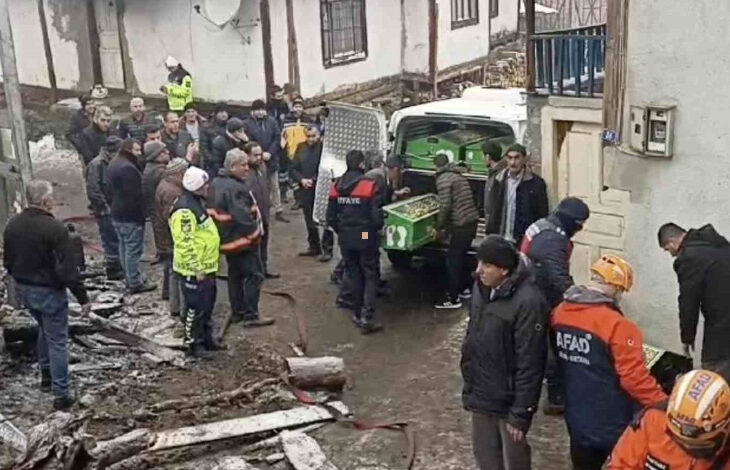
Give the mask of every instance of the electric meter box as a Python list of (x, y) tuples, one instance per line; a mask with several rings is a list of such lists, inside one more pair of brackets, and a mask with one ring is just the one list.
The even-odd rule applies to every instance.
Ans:
[(674, 106), (630, 106), (630, 148), (648, 156), (671, 157), (673, 152), (674, 121), (676, 109)]

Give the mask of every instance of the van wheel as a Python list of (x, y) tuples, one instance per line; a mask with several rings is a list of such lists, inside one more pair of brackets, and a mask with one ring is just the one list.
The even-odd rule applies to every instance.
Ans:
[(411, 261), (412, 255), (406, 252), (388, 251), (387, 254), (389, 260), (392, 266), (397, 270), (404, 270), (410, 268)]

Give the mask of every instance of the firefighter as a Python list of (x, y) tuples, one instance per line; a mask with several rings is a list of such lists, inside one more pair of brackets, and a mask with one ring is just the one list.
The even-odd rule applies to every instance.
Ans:
[(607, 470), (730, 470), (730, 451), (727, 443), (730, 425), (730, 388), (720, 375), (706, 370), (694, 370), (681, 377), (676, 384), (667, 404), (648, 408), (638, 415), (624, 433), (614, 449), (608, 464)]
[(182, 288), (184, 303), (185, 342), (189, 356), (207, 358), (203, 350), (213, 351), (223, 349), (213, 338), (212, 312), (215, 304), (217, 289), (215, 276), (219, 268), (219, 253), (220, 237), (213, 218), (207, 215), (205, 203), (208, 187), (208, 175), (204, 170), (190, 166), (183, 176), (183, 194), (173, 205), (169, 221), (173, 242), (173, 269), (182, 279)]
[(565, 415), (571, 442), (571, 458), (574, 470), (600, 470), (615, 444), (639, 407), (654, 405), (666, 400), (666, 396), (645, 366), (641, 333), (635, 324), (623, 316), (617, 304), (624, 293), (629, 291), (633, 283), (633, 270), (629, 263), (616, 255), (604, 255), (591, 266), (591, 282), (586, 286), (573, 286), (566, 291), (563, 302), (552, 312), (551, 325), (556, 335), (557, 357), (565, 383)]
[(347, 172), (330, 188), (327, 222), (338, 235), (345, 266), (346, 279), (351, 287), (353, 295), (353, 321), (363, 334), (369, 334), (382, 329), (382, 324), (376, 320), (374, 306), (377, 291), (378, 277), (378, 233), (383, 226), (383, 212), (378, 198), (376, 182), (364, 176), (365, 160), (364, 152), (353, 150), (346, 155)]

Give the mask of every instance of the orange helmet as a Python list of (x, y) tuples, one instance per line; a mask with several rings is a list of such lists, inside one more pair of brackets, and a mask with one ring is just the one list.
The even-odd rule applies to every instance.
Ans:
[(591, 266), (590, 270), (602, 278), (606, 283), (620, 288), (627, 293), (633, 285), (633, 268), (627, 261), (616, 255), (607, 254), (602, 256)]
[(705, 370), (693, 370), (679, 378), (670, 396), (667, 406), (667, 427), (676, 442), (691, 453), (706, 451), (715, 452), (727, 438), (730, 421), (730, 388), (721, 376), (713, 372)]

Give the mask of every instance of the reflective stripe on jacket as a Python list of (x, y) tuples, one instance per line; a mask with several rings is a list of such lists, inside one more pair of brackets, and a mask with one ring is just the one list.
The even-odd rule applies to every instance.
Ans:
[(189, 192), (185, 192), (176, 202), (173, 207), (169, 222), (174, 246), (173, 270), (184, 277), (193, 276), (199, 273), (210, 274), (217, 272), (219, 267), (219, 250), (220, 240), (217, 228), (213, 220), (206, 212), (201, 199)]
[(180, 84), (172, 82), (168, 82), (165, 86), (168, 100), (168, 106), (171, 111), (184, 111), (185, 105), (193, 101), (192, 84), (192, 79), (190, 75), (186, 75), (182, 80)]

